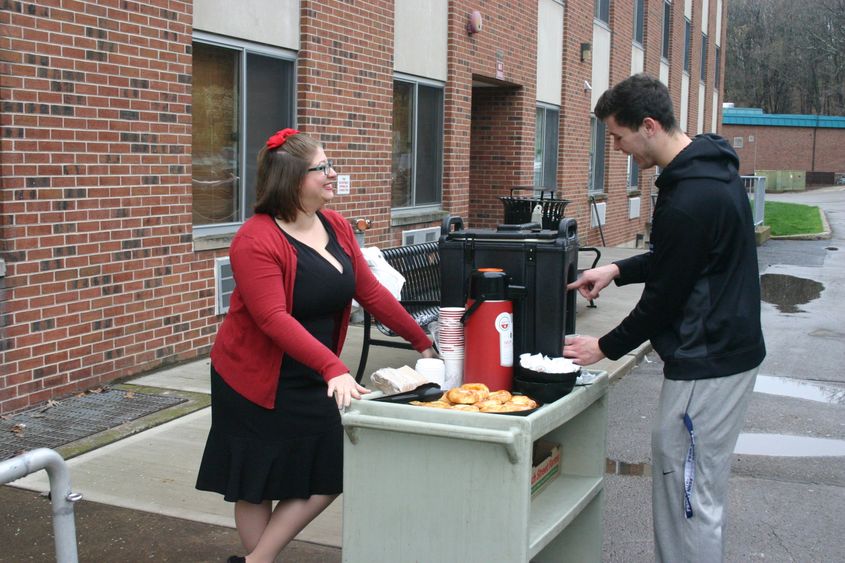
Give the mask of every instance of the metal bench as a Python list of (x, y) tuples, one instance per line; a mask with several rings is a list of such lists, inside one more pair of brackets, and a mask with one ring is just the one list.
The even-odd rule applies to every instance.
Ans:
[[(383, 250), (384, 258), (390, 265), (404, 276), (406, 281), (402, 289), (399, 302), (424, 330), (432, 322), (438, 319), (440, 303), (440, 258), (438, 241), (392, 248)], [(355, 379), (361, 382), (368, 359), (369, 347), (373, 345), (405, 349), (412, 349), (411, 345), (403, 341), (372, 338), (372, 325), (387, 336), (396, 336), (389, 328), (377, 321), (373, 322), (371, 315), (365, 309), (364, 316), (364, 331), (361, 356)]]

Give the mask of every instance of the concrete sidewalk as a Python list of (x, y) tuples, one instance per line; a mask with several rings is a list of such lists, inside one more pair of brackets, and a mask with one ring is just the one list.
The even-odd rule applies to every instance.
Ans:
[[(210, 409), (204, 409), (124, 439), (103, 446), (68, 461), (73, 489), (89, 501), (217, 526), (234, 527), (232, 505), (223, 501), (219, 495), (197, 491), (194, 487), (195, 478), (210, 423)], [(640, 296), (642, 286), (612, 287), (597, 300), (597, 308), (588, 308), (584, 299), (577, 298), (576, 327), (577, 333), (600, 336), (612, 328), (627, 315)], [(138, 385), (203, 393), (209, 393), (209, 359), (198, 361), (139, 377), (129, 382)], [(296, 539), (322, 546), (341, 547), (342, 497), (305, 529)], [(388, 366), (412, 365), (419, 356), (416, 352), (380, 347), (372, 347), (366, 373)], [(632, 353), (616, 361), (604, 360), (593, 367), (608, 371), (614, 380), (631, 369), (649, 348), (647, 343)], [(354, 373), (360, 354), (362, 328), (352, 326), (341, 357)], [(40, 472), (14, 482), (13, 486), (34, 491), (47, 491), (49, 487), (46, 472)], [(635, 249), (602, 248), (601, 264), (643, 252)], [(231, 553), (240, 552), (237, 545), (232, 545)], [(224, 560), (227, 553), (220, 553), (220, 560)], [(305, 561), (304, 554), (295, 560)], [(325, 551), (318, 560), (325, 560)]]

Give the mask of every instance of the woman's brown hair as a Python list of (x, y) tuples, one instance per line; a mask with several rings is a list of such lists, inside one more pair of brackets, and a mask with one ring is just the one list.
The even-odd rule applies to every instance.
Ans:
[(256, 203), (254, 209), (255, 213), (264, 213), (288, 222), (294, 221), (298, 212), (303, 210), (300, 199), (300, 186), (313, 157), (320, 145), (316, 140), (304, 133), (297, 133), (287, 138), (280, 147), (269, 149), (265, 146), (260, 150), (257, 160), (258, 166), (256, 178)]

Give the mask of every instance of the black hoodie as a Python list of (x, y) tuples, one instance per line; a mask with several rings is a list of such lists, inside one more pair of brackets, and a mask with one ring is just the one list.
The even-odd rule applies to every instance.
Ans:
[(665, 364), (664, 373), (668, 379), (691, 380), (731, 375), (757, 367), (766, 355), (760, 320), (760, 293), (755, 236), (750, 203), (738, 174), (738, 156), (723, 138), (710, 134), (698, 136), (671, 161), (656, 180), (659, 192), (653, 216), (650, 252), (617, 262), (621, 274), (616, 281), (617, 285), (645, 282), (643, 294), (632, 312), (614, 329), (599, 340), (600, 349), (609, 359), (617, 359), (649, 338)]

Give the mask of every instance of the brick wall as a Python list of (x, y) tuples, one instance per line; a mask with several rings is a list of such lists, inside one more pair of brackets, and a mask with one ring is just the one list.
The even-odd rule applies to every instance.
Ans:
[[(779, 127), (732, 125), (722, 125), (724, 136), (731, 144), (734, 137), (743, 137), (743, 148), (735, 148), (740, 160), (740, 173), (747, 175), (754, 174), (755, 170), (788, 170), (834, 172), (845, 172), (845, 151), (841, 150), (845, 142), (845, 129), (821, 128), (815, 130), (815, 144), (813, 129), (804, 127)], [(754, 142), (749, 142), (749, 135), (754, 136)]]
[[(511, 187), (533, 185), (534, 126), (536, 106), (537, 3), (489, 2), (482, 7), (483, 31), (470, 36), (465, 29), (468, 14), (479, 7), (474, 2), (459, 0), (450, 3), (448, 84), (446, 88), (447, 112), (446, 136), (447, 142), (447, 163), (451, 162), (444, 188), (456, 210), (468, 209), (464, 215), (471, 227), (490, 227), (500, 223), (503, 217), (503, 209), (498, 197), (509, 195)], [(497, 63), (502, 65), (503, 77), (497, 80)], [(485, 82), (485, 86), (472, 87), (473, 80)]]
[(351, 219), (361, 214), (373, 220), (373, 228), (366, 233), (366, 244), (388, 247), (399, 244), (400, 232), (390, 230), (391, 184), (391, 138), (392, 128), (394, 4), (392, 0), (371, 0), (352, 2), (339, 0), (325, 1), (301, 0), (301, 47), (298, 58), (298, 122), (301, 129), (312, 134), (323, 143), (327, 154), (337, 165), (338, 174), (351, 174), (353, 183), (351, 194), (336, 198), (331, 207)]
[(564, 7), (563, 83), (558, 166), (558, 183), (565, 198), (571, 200), (565, 211), (567, 217), (576, 217), (581, 245), (600, 244), (598, 229), (590, 229), (588, 201), (586, 196), (589, 170), (591, 96), (583, 84), (592, 81), (592, 63), (580, 61), (580, 47), (582, 43), (592, 43), (594, 5), (590, 2), (565, 2)]
[(191, 249), (190, 145), (191, 3), (169, 0), (139, 2), (23, 1), (4, 0), (0, 6), (2, 37), (2, 190), (0, 194), (1, 253), (7, 265), (0, 332), (0, 414), (199, 354), (209, 346), (215, 320), (210, 314), (213, 282), (207, 262), (196, 260)]

